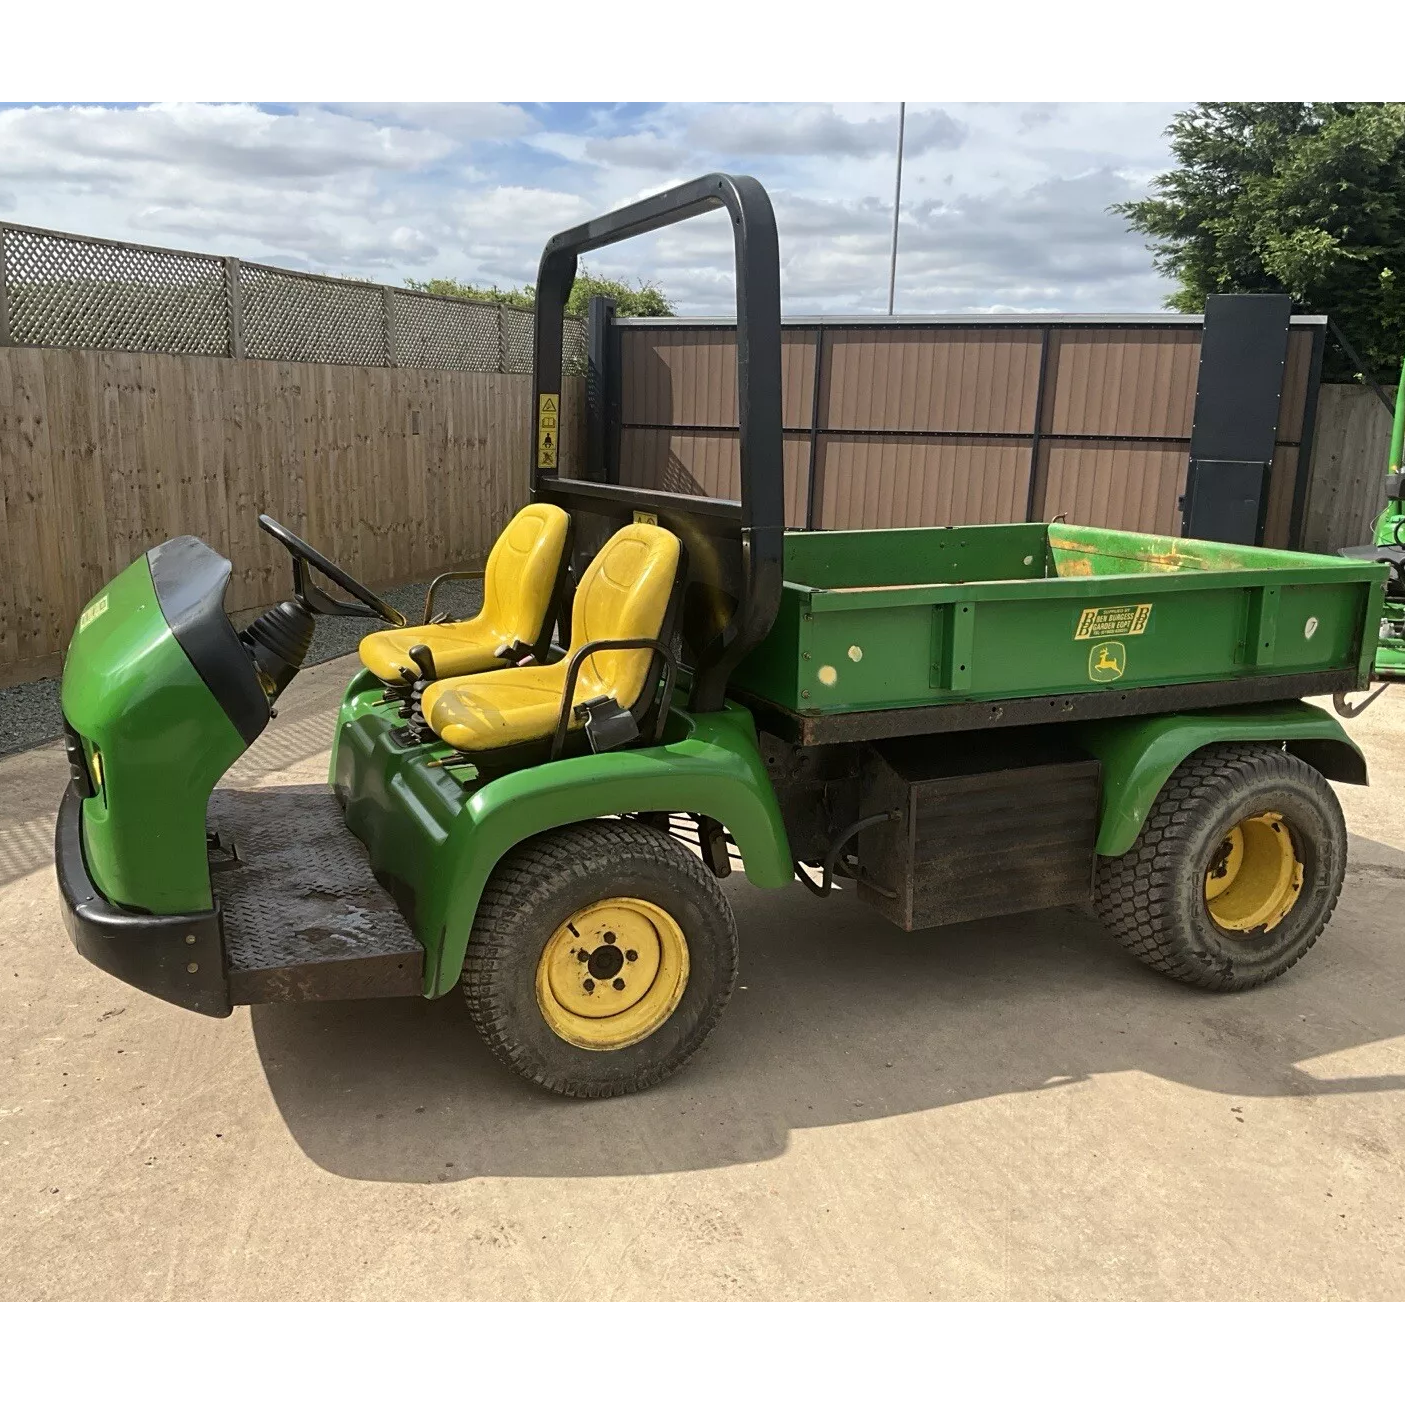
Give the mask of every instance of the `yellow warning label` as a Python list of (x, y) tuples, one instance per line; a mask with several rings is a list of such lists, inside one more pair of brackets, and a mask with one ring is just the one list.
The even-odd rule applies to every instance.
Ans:
[(559, 394), (540, 394), (539, 399), (538, 428), (538, 450), (537, 467), (542, 468), (555, 468), (557, 464), (559, 441)]
[(81, 612), (78, 628), (80, 632), (108, 610), (109, 603), (108, 596), (104, 593)]
[(1080, 614), (1074, 636), (1075, 641), (1090, 639), (1140, 635), (1146, 630), (1153, 605), (1147, 604), (1092, 607), (1083, 610)]
[(637, 524), (657, 525), (658, 519), (656, 514), (648, 512), (636, 510), (633, 514), (633, 521)]
[(1088, 670), (1089, 678), (1095, 682), (1112, 682), (1122, 677), (1126, 666), (1126, 646), (1115, 640), (1105, 643), (1092, 645), (1089, 655)]

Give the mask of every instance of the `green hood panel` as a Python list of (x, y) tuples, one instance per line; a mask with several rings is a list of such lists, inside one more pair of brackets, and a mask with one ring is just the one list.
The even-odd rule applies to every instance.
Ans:
[(156, 596), (146, 556), (142, 556), (100, 591), (82, 612), (65, 663), (61, 694), (63, 716), (84, 741), (85, 753), (100, 752), (102, 782), (96, 795), (83, 803), (84, 859), (94, 883), (110, 902), (158, 914), (208, 910), (212, 904), (205, 843), (205, 815), (210, 791), (247, 745), (171, 633)]

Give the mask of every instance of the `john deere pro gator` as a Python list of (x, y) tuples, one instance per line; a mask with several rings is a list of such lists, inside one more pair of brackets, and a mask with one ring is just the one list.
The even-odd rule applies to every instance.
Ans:
[[(1301, 698), (1346, 693), (1368, 683), (1382, 612), (1383, 564), (1053, 523), (825, 533), (785, 530), (778, 252), (772, 205), (755, 179), (713, 174), (560, 234), (547, 243), (538, 274), (530, 498), (488, 557), (481, 613), (459, 621), (427, 608), (414, 626), (345, 570), (265, 516), (291, 560), (290, 597), (238, 632), (223, 609), (230, 563), (190, 536), (153, 546), (83, 610), (66, 662), (62, 694), (72, 775), (57, 822), (56, 863), (70, 934), (80, 953), (118, 978), (189, 1010), (219, 1017), (252, 1002), (447, 995), (461, 985), (476, 1026), (497, 1057), (540, 1087), (581, 1098), (622, 1093), (658, 1083), (696, 1052), (728, 1003), (742, 951), (722, 883), (738, 860), (758, 888), (846, 889), (906, 930), (1088, 901), (1123, 947), (1167, 976), (1213, 991), (1245, 990), (1287, 971), (1324, 931), (1343, 881), (1347, 834), (1329, 780), (1365, 784), (1366, 764), (1335, 718)], [(563, 311), (581, 253), (712, 210), (729, 219), (736, 251), (739, 496), (721, 500), (563, 477), (555, 471)], [(328, 786), (238, 790), (220, 779), (269, 722), (274, 702), (299, 671), (320, 613), (378, 618), (335, 721)]]

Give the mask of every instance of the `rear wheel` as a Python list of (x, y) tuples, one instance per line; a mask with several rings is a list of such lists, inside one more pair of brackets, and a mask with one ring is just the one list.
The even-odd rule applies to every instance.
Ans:
[(715, 878), (678, 842), (639, 822), (593, 821), (546, 833), (517, 847), (499, 864), (484, 892), (469, 943), (462, 984), (474, 1024), (497, 1057), (517, 1073), (551, 1091), (575, 1097), (603, 1097), (641, 1090), (674, 1074), (701, 1046), (729, 999), (736, 979), (738, 950), (735, 920)]
[(1099, 860), (1094, 892), (1095, 905), (1105, 925), (1125, 948), (1159, 972), (1184, 982), (1217, 991), (1241, 990), (1267, 982), (1293, 966), (1316, 941), (1335, 907), (1345, 875), (1346, 827), (1336, 796), (1322, 775), (1299, 759), (1271, 745), (1233, 744), (1208, 748), (1192, 755), (1173, 772), (1150, 812), (1136, 844), (1124, 855)]

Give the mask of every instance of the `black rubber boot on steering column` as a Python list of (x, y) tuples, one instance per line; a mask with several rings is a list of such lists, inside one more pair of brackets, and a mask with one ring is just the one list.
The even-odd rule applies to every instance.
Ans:
[(315, 624), (312, 614), (300, 601), (290, 598), (267, 610), (248, 625), (239, 636), (251, 655), (270, 703), (276, 699), (298, 673), (312, 642)]

